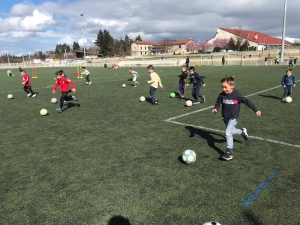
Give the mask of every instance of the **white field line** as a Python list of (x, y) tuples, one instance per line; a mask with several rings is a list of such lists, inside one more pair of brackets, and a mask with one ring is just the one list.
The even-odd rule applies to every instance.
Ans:
[[(265, 141), (271, 143), (279, 144), (292, 147), (300, 148), (300, 145), (297, 145), (275, 140), (264, 138), (253, 136), (249, 136), (249, 138), (258, 140)], [(220, 133), (224, 133), (224, 131), (216, 129), (204, 127), (202, 126), (197, 126), (190, 124), (183, 123), (175, 121), (165, 121), (168, 122), (173, 123), (178, 125), (187, 126), (188, 126), (204, 130), (217, 132)]]
[[(214, 106), (215, 105), (211, 106), (201, 109), (191, 112), (177, 116), (164, 120), (167, 122), (171, 122), (173, 120), (186, 116), (196, 113), (210, 109), (214, 107)], [(251, 94), (250, 94), (244, 97), (249, 97), (255, 95), (265, 92), (281, 87), (282, 87), (281, 85), (279, 86), (277, 86), (264, 90)], [(297, 82), (300, 81), (300, 80), (295, 81)]]

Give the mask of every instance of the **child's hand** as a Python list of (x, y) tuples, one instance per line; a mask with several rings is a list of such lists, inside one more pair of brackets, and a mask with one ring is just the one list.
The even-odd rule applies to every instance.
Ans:
[(284, 88), (286, 88), (286, 85), (283, 85)]
[(55, 90), (53, 90), (52, 93), (55, 94)]
[(296, 84), (295, 84), (292, 86), (296, 87)]
[(213, 108), (212, 113), (216, 114), (218, 112), (217, 109), (214, 109)]
[(161, 88), (164, 88), (162, 87), (164, 86), (160, 85)]
[(75, 93), (76, 91), (75, 87), (74, 89), (73, 87), (72, 92)]
[(186, 84), (186, 87), (190, 86), (188, 85), (190, 84)]
[(207, 86), (205, 85), (207, 84), (203, 84), (203, 87)]
[(257, 111), (256, 114), (257, 116), (261, 116), (261, 111)]

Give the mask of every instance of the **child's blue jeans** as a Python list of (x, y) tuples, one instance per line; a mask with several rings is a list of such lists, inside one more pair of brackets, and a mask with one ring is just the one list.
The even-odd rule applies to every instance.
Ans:
[(179, 83), (179, 88), (180, 94), (184, 94), (185, 90), (185, 85), (187, 84), (183, 83)]
[(236, 129), (237, 120), (235, 119), (224, 119), (225, 127), (226, 125), (225, 135), (227, 143), (227, 150), (231, 152), (232, 152), (233, 146), (233, 134), (237, 134), (241, 135), (242, 134), (242, 130), (240, 129)]
[(157, 99), (155, 95), (156, 88), (155, 88), (152, 86), (150, 86), (150, 94), (154, 102), (157, 102)]
[(286, 87), (284, 89), (283, 98), (284, 98), (291, 95), (292, 93), (292, 85), (286, 85)]

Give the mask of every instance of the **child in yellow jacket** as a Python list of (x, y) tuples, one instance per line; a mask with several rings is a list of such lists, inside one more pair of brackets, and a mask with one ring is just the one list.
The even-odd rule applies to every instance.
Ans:
[(153, 100), (153, 105), (158, 105), (158, 100), (156, 96), (155, 97), (155, 92), (158, 87), (158, 86), (163, 87), (161, 81), (160, 77), (159, 76), (155, 71), (154, 73), (154, 67), (151, 65), (150, 64), (147, 68), (149, 73), (150, 73), (150, 78), (152, 79), (147, 82), (150, 84), (150, 94)]

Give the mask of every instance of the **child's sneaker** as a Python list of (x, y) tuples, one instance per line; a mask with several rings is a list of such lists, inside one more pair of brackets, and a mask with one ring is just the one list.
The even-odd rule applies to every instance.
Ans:
[(87, 86), (89, 83), (90, 82), (86, 82)]
[(220, 157), (223, 159), (227, 161), (231, 160), (232, 158), (233, 160), (232, 152), (228, 151), (225, 152), (227, 153), (225, 153)]
[(72, 99), (75, 101), (77, 101), (77, 98), (74, 96), (72, 96)]
[(152, 105), (158, 105), (158, 101), (154, 102), (153, 101)]
[(32, 96), (32, 97), (36, 97), (36, 94), (35, 94), (33, 95)]
[(286, 98), (282, 98), (281, 102), (286, 102), (285, 99)]
[(30, 97), (31, 95), (31, 93), (27, 94), (27, 97)]
[(89, 86), (92, 82), (90, 81), (88, 82)]
[(203, 104), (206, 100), (205, 95), (202, 95), (202, 99), (201, 97)]
[(200, 102), (199, 101), (195, 101), (195, 102), (192, 103), (194, 104), (200, 104)]
[(60, 114), (62, 111), (62, 109), (60, 107), (56, 109)]
[(242, 128), (242, 132), (241, 136), (246, 140), (248, 140), (248, 136), (247, 129), (246, 128)]

